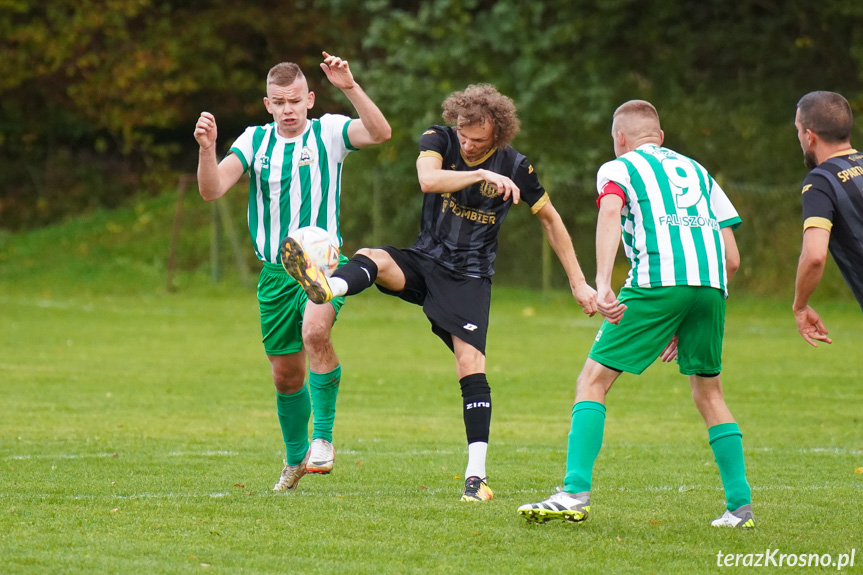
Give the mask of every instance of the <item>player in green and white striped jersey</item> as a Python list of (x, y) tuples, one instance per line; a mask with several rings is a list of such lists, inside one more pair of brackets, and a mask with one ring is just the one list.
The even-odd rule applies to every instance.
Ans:
[(727, 282), (725, 267), (725, 249), (721, 229), (729, 227), (736, 228), (741, 220), (725, 193), (704, 168), (694, 160), (653, 143), (647, 143), (603, 165), (598, 171), (597, 184), (601, 199), (605, 194), (620, 192), (604, 190), (609, 183), (615, 185), (608, 190), (623, 190), (625, 197), (622, 212), (622, 230), (625, 252), (632, 265), (625, 285), (630, 287), (689, 286), (709, 286), (725, 291)]
[(287, 138), (281, 135), (275, 124), (249, 127), (234, 143), (230, 150), (242, 163), (244, 170), (250, 174), (250, 198), (248, 214), (248, 223), (257, 256), (262, 261), (279, 264), (279, 245), (285, 236), (301, 227), (313, 225), (329, 231), (333, 244), (341, 246), (338, 217), (339, 209), (341, 172), (344, 159), (355, 148), (351, 145), (347, 132), (352, 119), (342, 115), (325, 114), (320, 119), (309, 119), (303, 134)]
[[(335, 245), (341, 245), (339, 222), (342, 164), (349, 152), (388, 141), (392, 133), (387, 120), (354, 79), (347, 61), (324, 52), (321, 67), (330, 82), (344, 93), (358, 111), (359, 119), (329, 113), (316, 120), (307, 117), (316, 99), (298, 65), (287, 62), (276, 65), (268, 73), (264, 105), (275, 121), (266, 125), (249, 127), (233, 144), (228, 155), (219, 163), (216, 158), (217, 125), (213, 114), (202, 112), (194, 133), (200, 147), (198, 170), (199, 192), (207, 202), (222, 197), (247, 171), (250, 177), (248, 223), (257, 256), (263, 263), (258, 292), (264, 349), (270, 361), (276, 393), (278, 417), (286, 447), (286, 462), (274, 491), (293, 490), (305, 472), (330, 473), (334, 462), (332, 433), (341, 368), (329, 336), (344, 298), (339, 298), (320, 306), (308, 301), (302, 288), (284, 271), (279, 258), (280, 242), (292, 231), (311, 224), (327, 230)], [(310, 447), (308, 425), (313, 412), (314, 428)], [(308, 384), (305, 384), (308, 362)]]
[[(726, 497), (726, 512), (711, 525), (747, 528), (755, 527), (751, 506), (751, 491), (745, 475), (742, 435), (724, 401), (720, 377), (726, 289), (728, 281), (740, 264), (732, 229), (741, 223), (739, 216), (719, 186), (697, 162), (661, 146), (664, 138), (655, 108), (647, 102), (634, 99), (615, 110), (612, 131), (616, 159), (601, 166), (597, 176), (599, 215), (597, 227), (597, 306), (605, 319), (577, 382), (576, 401), (572, 413), (563, 490), (544, 501), (522, 505), (517, 511), (531, 520), (563, 519), (580, 522), (588, 517), (593, 467), (602, 445), (607, 393), (622, 371), (640, 374), (659, 356), (666, 362), (678, 356), (679, 372), (689, 376), (693, 399), (707, 426), (709, 442), (718, 465)], [(611, 287), (612, 269), (622, 234), (631, 270), (618, 299)]]

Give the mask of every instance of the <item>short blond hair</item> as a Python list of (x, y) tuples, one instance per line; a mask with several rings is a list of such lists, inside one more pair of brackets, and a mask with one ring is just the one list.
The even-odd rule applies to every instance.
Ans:
[(613, 130), (624, 132), (627, 136), (636, 137), (642, 137), (649, 136), (660, 137), (661, 131), (659, 116), (657, 110), (651, 103), (644, 100), (630, 100), (619, 106), (613, 114)]
[(280, 86), (290, 86), (297, 78), (306, 78), (298, 65), (292, 62), (282, 62), (272, 67), (268, 73), (267, 78), (267, 85), (272, 84)]

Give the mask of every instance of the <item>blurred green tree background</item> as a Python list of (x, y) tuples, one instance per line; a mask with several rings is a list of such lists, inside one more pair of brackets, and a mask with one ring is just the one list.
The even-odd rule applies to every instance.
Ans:
[[(345, 169), (342, 221), (346, 254), (364, 245), (409, 244), (416, 234), (421, 197), (413, 170), (419, 136), (427, 125), (440, 122), (440, 104), (447, 94), (474, 82), (490, 82), (516, 101), (524, 128), (513, 144), (529, 157), (570, 229), (589, 278), (593, 274), (594, 178), (597, 167), (611, 158), (610, 115), (619, 103), (636, 97), (652, 101), (660, 111), (667, 145), (702, 162), (724, 187), (745, 220), (737, 235), (744, 258), (738, 285), (752, 293), (788, 292), (800, 244), (799, 188), (805, 172), (793, 125), (795, 103), (804, 93), (822, 88), (844, 94), (859, 117), (863, 107), (863, 4), (840, 1), (692, 0), (673, 2), (619, 0), (482, 1), (295, 0), (282, 2), (205, 0), (0, 0), (0, 231), (13, 232), (48, 225), (88, 209), (123, 206), (129, 199), (174, 192), (178, 177), (195, 171), (198, 150), (191, 134), (199, 112), (206, 109), (217, 116), (222, 154), (246, 126), (270, 120), (262, 104), (266, 71), (279, 60), (300, 63), (318, 97), (314, 113), (356, 113), (318, 69), (322, 49), (350, 60), (355, 76), (388, 116), (395, 135), (388, 144), (350, 156)], [(498, 281), (535, 287), (567, 285), (560, 267), (541, 263), (544, 239), (528, 210), (515, 208), (502, 236)], [(822, 291), (845, 297), (838, 274), (831, 272)], [(859, 123), (851, 142), (862, 142)]]

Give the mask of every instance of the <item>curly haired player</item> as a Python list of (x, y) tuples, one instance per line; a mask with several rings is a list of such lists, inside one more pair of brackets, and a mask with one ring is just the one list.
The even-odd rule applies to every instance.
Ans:
[(540, 220), (547, 238), (567, 273), (572, 294), (588, 315), (596, 312), (595, 291), (586, 282), (565, 226), (526, 157), (508, 144), (521, 128), (513, 101), (488, 84), (478, 84), (452, 94), (443, 102), (443, 117), (449, 126), (432, 126), (421, 135), (417, 165), (419, 184), (424, 194), (419, 236), (413, 246), (404, 250), (391, 247), (359, 250), (352, 260), (328, 278), (312, 265), (298, 243), (286, 241), (283, 254), (288, 272), (304, 286), (310, 299), (320, 303), (339, 296), (356, 294), (376, 283), (378, 290), (422, 307), (434, 331), (454, 353), (463, 402), (463, 415), (468, 445), (468, 459), (463, 501), (487, 501), (494, 495), (487, 484), (486, 459), (491, 417), (491, 391), (486, 375), (486, 336), (488, 326), (492, 278), (501, 227), (511, 206), (523, 201)]

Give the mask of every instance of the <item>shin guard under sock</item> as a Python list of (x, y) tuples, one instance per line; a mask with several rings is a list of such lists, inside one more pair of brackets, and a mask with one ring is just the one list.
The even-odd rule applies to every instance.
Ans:
[(337, 366), (332, 372), (322, 374), (309, 371), (309, 384), (312, 402), (313, 418), (313, 439), (322, 438), (332, 443), (332, 435), (336, 410), (336, 402), (340, 383), (341, 367)]
[(374, 284), (376, 278), (378, 273), (378, 268), (374, 261), (363, 255), (357, 254), (348, 262), (333, 272), (332, 277), (341, 278), (347, 285), (347, 291), (344, 295), (354, 295), (361, 292)]
[(304, 385), (300, 391), (287, 395), (276, 393), (278, 417), (286, 447), (286, 460), (289, 465), (296, 465), (303, 461), (309, 448), (308, 433), (309, 420), (311, 413), (311, 404), (308, 386)]
[(606, 409), (604, 405), (598, 402), (590, 401), (580, 401), (574, 405), (572, 412), (571, 429), (568, 438), (568, 443), (566, 465), (566, 473), (564, 481), (564, 491), (572, 494), (589, 491), (591, 487), (593, 466), (602, 446)]
[(751, 490), (746, 478), (742, 441), (742, 435), (737, 424), (733, 422), (713, 426), (708, 429), (710, 445), (713, 451), (725, 492), (728, 511), (733, 511), (740, 507), (751, 503)]
[(463, 402), (463, 415), (468, 443), (478, 442), (488, 442), (491, 416), (491, 400), (490, 389), (484, 372), (466, 376), (460, 380)]

